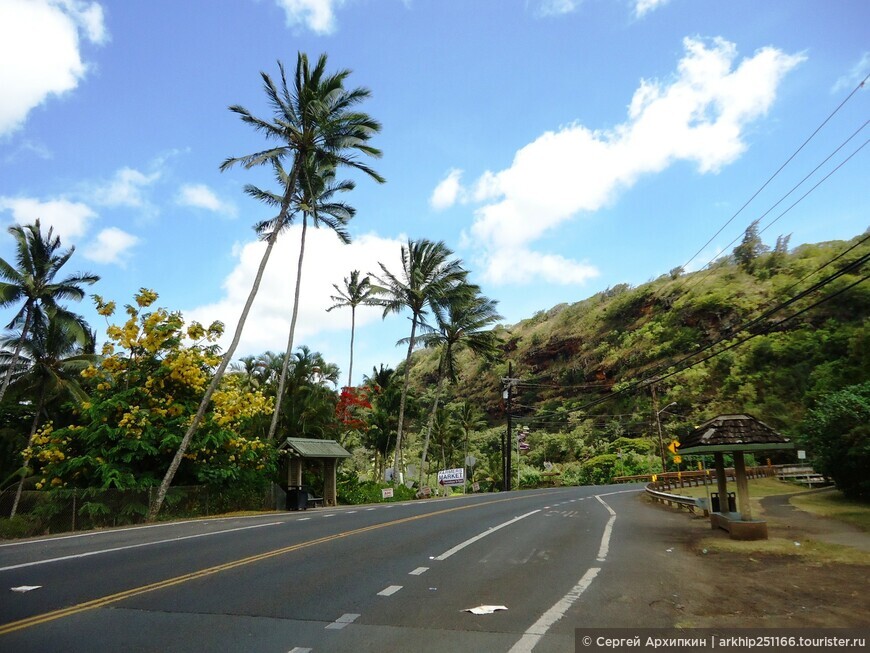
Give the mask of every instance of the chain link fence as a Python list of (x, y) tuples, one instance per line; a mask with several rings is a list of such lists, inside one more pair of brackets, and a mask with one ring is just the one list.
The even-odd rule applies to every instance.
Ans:
[[(18, 505), (13, 532), (0, 533), (0, 537), (28, 536), (140, 524), (144, 522), (149, 506), (157, 494), (157, 488), (153, 487), (146, 490), (90, 489), (59, 489), (48, 491), (23, 491)], [(266, 492), (219, 489), (203, 486), (170, 487), (159, 515), (160, 520), (200, 517), (239, 511), (255, 511), (281, 509), (286, 504), (283, 489), (273, 484)], [(0, 518), (9, 517), (16, 490), (12, 487), (0, 494)]]

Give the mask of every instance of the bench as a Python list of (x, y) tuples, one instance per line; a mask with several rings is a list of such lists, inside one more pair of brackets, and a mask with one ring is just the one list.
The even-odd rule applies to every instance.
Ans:
[(308, 497), (307, 502), (307, 507), (318, 507), (318, 505), (323, 508), (323, 501), (324, 501), (322, 497)]

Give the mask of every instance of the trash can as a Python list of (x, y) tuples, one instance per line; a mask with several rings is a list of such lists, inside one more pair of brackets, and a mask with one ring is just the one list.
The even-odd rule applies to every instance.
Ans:
[(287, 510), (306, 510), (307, 508), (309, 494), (307, 486), (301, 485), (295, 486), (288, 486), (286, 500)]
[[(718, 492), (710, 492), (711, 512), (720, 512), (720, 500)], [(727, 492), (727, 502), (728, 512), (736, 512), (736, 497), (734, 492)]]

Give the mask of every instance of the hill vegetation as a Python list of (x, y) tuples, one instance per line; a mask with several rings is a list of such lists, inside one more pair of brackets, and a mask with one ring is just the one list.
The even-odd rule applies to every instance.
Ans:
[[(525, 468), (542, 470), (544, 462), (554, 463), (570, 478), (599, 483), (613, 475), (661, 470), (655, 415), (658, 410), (666, 443), (717, 414), (750, 413), (786, 435), (803, 439), (805, 418), (826, 396), (866, 381), (870, 367), (870, 331), (867, 320), (870, 298), (866, 274), (870, 245), (866, 234), (853, 239), (800, 246), (789, 253), (785, 237), (769, 252), (751, 227), (739, 248), (704, 271), (687, 274), (679, 269), (638, 287), (618, 285), (576, 303), (555, 306), (513, 326), (498, 328), (504, 361), (494, 366), (466, 355), (460, 360), (460, 379), (451, 389), (454, 406), (466, 400), (484, 408), (493, 431), (477, 439), (479, 454), (498, 449), (496, 439), (505, 422), (503, 391), (510, 361), (515, 382), (511, 412), (515, 422), (529, 427), (530, 451), (522, 456)], [(420, 351), (412, 375), (418, 395), (432, 384), (437, 363), (433, 353)], [(529, 484), (537, 475), (530, 470)]]

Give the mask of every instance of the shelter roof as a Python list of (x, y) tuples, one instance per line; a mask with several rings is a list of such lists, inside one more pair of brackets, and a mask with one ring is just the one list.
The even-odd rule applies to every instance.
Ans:
[(309, 459), (324, 458), (347, 458), (353, 455), (334, 440), (327, 440), (303, 438), (287, 438), (279, 447), (279, 449), (287, 449), (292, 456)]
[(794, 449), (794, 444), (790, 440), (759, 420), (747, 414), (734, 414), (717, 416), (698, 427), (681, 441), (680, 454), (701, 454), (718, 452), (759, 451), (783, 449)]

